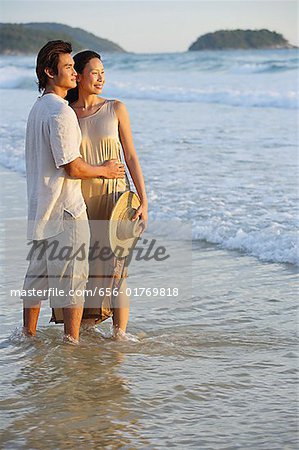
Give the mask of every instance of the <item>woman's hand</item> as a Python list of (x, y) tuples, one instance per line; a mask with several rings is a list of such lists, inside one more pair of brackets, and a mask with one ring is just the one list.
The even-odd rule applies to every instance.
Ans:
[(148, 206), (142, 203), (136, 211), (132, 219), (132, 221), (136, 221), (139, 217), (140, 223), (140, 225), (142, 229), (141, 233), (142, 233), (147, 229), (148, 219)]
[(103, 178), (109, 178), (107, 179), (124, 178), (125, 176), (125, 168), (123, 163), (120, 163), (117, 159), (113, 159), (111, 160), (105, 161), (101, 166), (104, 170)]

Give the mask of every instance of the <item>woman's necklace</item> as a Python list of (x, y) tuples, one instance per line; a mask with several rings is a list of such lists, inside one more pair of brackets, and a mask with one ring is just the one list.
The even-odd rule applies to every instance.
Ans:
[(78, 109), (82, 109), (82, 111), (89, 111), (97, 107), (99, 107), (105, 103), (106, 101), (106, 100), (103, 102), (92, 105), (88, 107), (84, 105), (85, 106), (76, 106), (73, 108)]

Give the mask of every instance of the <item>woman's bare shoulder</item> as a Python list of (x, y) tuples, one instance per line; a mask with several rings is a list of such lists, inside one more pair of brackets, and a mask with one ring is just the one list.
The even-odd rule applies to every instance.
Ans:
[(115, 112), (119, 117), (128, 114), (127, 109), (124, 103), (121, 101), (117, 99), (113, 100), (113, 105)]
[(112, 100), (114, 103), (114, 107), (117, 108), (125, 107), (125, 106), (124, 102), (121, 101), (117, 99)]

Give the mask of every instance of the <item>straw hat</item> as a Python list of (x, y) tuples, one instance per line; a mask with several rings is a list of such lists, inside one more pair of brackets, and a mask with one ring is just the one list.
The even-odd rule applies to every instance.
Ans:
[(126, 191), (119, 198), (112, 211), (109, 223), (109, 240), (111, 248), (116, 257), (127, 257), (136, 244), (142, 232), (141, 220), (132, 221), (133, 216), (140, 205), (139, 197), (132, 191)]

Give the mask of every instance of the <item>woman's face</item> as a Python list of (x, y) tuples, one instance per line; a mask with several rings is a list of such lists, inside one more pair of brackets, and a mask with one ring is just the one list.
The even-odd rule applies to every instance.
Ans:
[(105, 77), (104, 68), (102, 62), (97, 58), (92, 58), (86, 65), (83, 70), (82, 74), (78, 73), (77, 80), (79, 88), (86, 92), (88, 94), (97, 94), (97, 95), (101, 94), (105, 81)]

